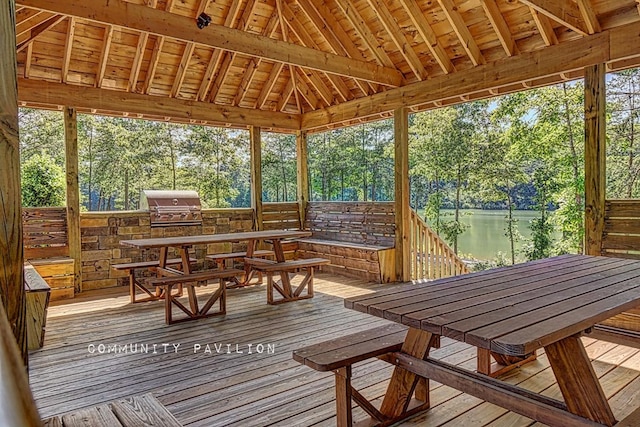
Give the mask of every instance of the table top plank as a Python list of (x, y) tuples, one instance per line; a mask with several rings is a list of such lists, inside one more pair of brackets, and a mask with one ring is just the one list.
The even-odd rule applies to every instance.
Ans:
[(535, 349), (580, 332), (598, 322), (640, 304), (640, 261), (580, 255), (567, 255), (437, 281), (403, 286), (345, 300), (345, 306), (413, 327), (454, 338), (476, 346), (509, 355), (524, 355)]
[[(457, 281), (452, 278), (442, 279), (413, 286), (412, 290), (388, 295), (386, 292), (378, 297), (371, 297), (364, 301), (354, 301), (353, 309), (371, 314), (382, 318), (396, 308), (397, 310), (392, 312), (401, 315), (411, 312), (414, 307), (420, 308), (420, 305), (435, 298), (451, 296), (455, 298), (466, 298), (489, 292), (493, 286), (501, 287), (514, 285), (519, 281), (527, 280), (527, 276), (523, 274), (522, 266), (518, 265), (511, 268), (494, 270), (493, 274), (486, 274), (486, 271), (459, 276)], [(540, 265), (540, 272), (562, 267), (569, 264), (578, 265), (581, 260), (561, 260), (553, 265), (547, 267)], [(392, 317), (388, 319), (399, 322), (400, 320)]]
[(219, 234), (186, 236), (158, 238), (123, 240), (119, 243), (123, 246), (133, 247), (141, 249), (148, 248), (175, 247), (182, 247), (203, 244), (207, 244), (233, 242), (252, 240), (277, 239), (291, 239), (311, 236), (312, 233), (308, 231), (286, 230), (270, 230), (268, 231), (257, 231)]
[[(483, 347), (488, 348), (488, 342), (495, 338), (529, 326), (544, 320), (579, 308), (595, 300), (604, 298), (613, 293), (619, 293), (629, 288), (640, 275), (640, 266), (636, 266), (635, 270), (627, 272), (627, 267), (623, 266), (617, 269), (611, 270), (612, 275), (607, 277), (590, 277), (585, 281), (576, 280), (573, 282), (579, 286), (538, 298), (534, 300), (516, 304), (491, 312), (446, 325), (443, 330), (444, 335), (452, 337), (457, 336), (464, 337), (464, 341), (475, 345), (480, 342), (484, 343)], [(449, 334), (450, 330), (456, 334)]]
[(556, 342), (565, 337), (580, 333), (597, 323), (607, 319), (619, 313), (638, 306), (640, 299), (640, 277), (628, 282), (634, 282), (639, 285), (619, 293), (583, 306), (579, 308), (545, 320), (529, 327), (521, 329), (510, 334), (496, 338), (491, 343), (491, 350), (505, 354), (522, 355), (551, 343)]
[[(563, 265), (563, 268), (553, 268), (537, 270), (533, 274), (527, 275), (519, 274), (512, 279), (497, 277), (489, 281), (483, 282), (487, 285), (478, 284), (460, 293), (453, 293), (442, 296), (437, 295), (425, 287), (423, 295), (414, 299), (411, 303), (398, 307), (384, 308), (384, 317), (389, 320), (420, 328), (425, 319), (492, 301), (511, 296), (515, 298), (520, 294), (529, 293), (538, 289), (552, 286), (560, 276), (569, 279), (574, 275), (578, 277), (584, 276), (597, 271), (596, 269), (588, 269), (589, 265), (593, 263), (593, 259), (586, 263), (577, 262), (572, 265)], [(441, 324), (435, 323), (425, 323), (424, 329), (434, 333), (441, 334)], [(369, 312), (377, 316), (376, 310), (383, 307), (375, 306)], [(612, 259), (611, 264), (617, 262)], [(607, 266), (600, 266), (601, 269)]]
[(497, 292), (463, 300), (459, 300), (446, 304), (442, 304), (419, 311), (409, 313), (403, 316), (402, 323), (444, 335), (442, 328), (452, 323), (479, 316), (516, 304), (534, 300), (568, 289), (580, 287), (582, 283), (592, 275), (604, 271), (608, 271), (620, 266), (620, 262), (614, 261), (608, 264), (592, 264), (585, 267), (575, 266), (565, 269), (546, 272), (537, 276), (530, 276), (526, 286), (522, 286), (517, 289), (513, 289), (508, 286)]

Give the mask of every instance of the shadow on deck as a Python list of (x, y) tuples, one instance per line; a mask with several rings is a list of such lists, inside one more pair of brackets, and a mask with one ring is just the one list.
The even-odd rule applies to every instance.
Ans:
[[(31, 353), (30, 362), (31, 385), (40, 413), (44, 418), (128, 396), (152, 392), (184, 426), (258, 426), (275, 425), (288, 426), (335, 425), (333, 375), (314, 371), (293, 361), (290, 352), (300, 347), (384, 324), (384, 320), (343, 308), (342, 298), (368, 293), (383, 285), (373, 286), (358, 280), (319, 273), (315, 284), (316, 298), (275, 306), (267, 306), (265, 286), (230, 290), (226, 316), (168, 326), (164, 322), (164, 311), (162, 301), (131, 305), (125, 288), (88, 292), (72, 300), (53, 303), (49, 311), (44, 349)], [(640, 350), (595, 340), (585, 339), (586, 348), (617, 418), (622, 418), (640, 404)], [(528, 426), (532, 421), (431, 381), (431, 410), (415, 417), (402, 425), (447, 426)], [(535, 361), (502, 377), (509, 382), (560, 399), (562, 399), (546, 359), (543, 354)], [(384, 391), (393, 367), (375, 359), (354, 366), (354, 384), (368, 399), (380, 398)], [(476, 348), (444, 338), (441, 348), (431, 353), (435, 357), (471, 369), (475, 367)], [(364, 418), (364, 412), (355, 410), (354, 419)]]

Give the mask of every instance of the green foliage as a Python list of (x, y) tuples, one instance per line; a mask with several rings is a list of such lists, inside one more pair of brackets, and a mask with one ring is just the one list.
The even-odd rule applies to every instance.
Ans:
[(55, 163), (48, 155), (34, 155), (22, 165), (21, 174), (21, 179), (22, 205), (25, 207), (37, 207), (64, 206), (65, 202), (65, 177), (63, 169)]

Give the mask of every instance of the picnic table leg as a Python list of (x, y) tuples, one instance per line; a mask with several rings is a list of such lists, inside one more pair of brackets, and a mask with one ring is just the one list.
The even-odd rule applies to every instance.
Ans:
[[(384, 397), (380, 410), (381, 413), (391, 419), (397, 419), (407, 410), (410, 400), (420, 378), (416, 374), (399, 367), (395, 367), (392, 377)], [(430, 349), (437, 338), (434, 334), (410, 327), (401, 350), (403, 352), (420, 359), (427, 357)], [(428, 408), (429, 401), (428, 396), (428, 379), (425, 379), (420, 388), (419, 394), (426, 399), (423, 405), (423, 409)]]
[(572, 413), (608, 426), (613, 426), (616, 421), (587, 354), (579, 336), (575, 335), (561, 340), (545, 347), (545, 351), (568, 409)]
[[(282, 245), (281, 239), (273, 239), (273, 245), (276, 262), (286, 262), (284, 251)], [(280, 275), (283, 290), (288, 294), (288, 298), (292, 298), (292, 290), (290, 278), (288, 272), (283, 271)]]

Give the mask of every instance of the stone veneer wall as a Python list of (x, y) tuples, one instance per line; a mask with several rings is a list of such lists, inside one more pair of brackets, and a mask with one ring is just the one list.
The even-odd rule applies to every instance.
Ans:
[[(144, 211), (90, 212), (81, 213), (82, 263), (82, 290), (88, 290), (128, 285), (128, 280), (125, 272), (117, 271), (111, 268), (112, 264), (146, 261), (158, 259), (160, 250), (141, 250), (120, 246), (121, 240), (206, 234), (216, 234), (249, 231), (253, 229), (253, 211), (249, 209), (207, 209), (202, 211), (203, 225), (188, 226), (150, 227), (149, 213)], [(246, 244), (234, 244), (228, 243), (214, 245), (200, 245), (193, 248), (191, 254), (198, 259), (198, 268), (202, 267), (205, 254), (245, 250)]]

